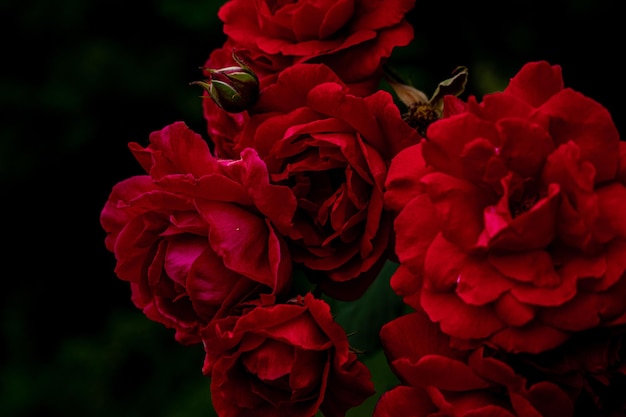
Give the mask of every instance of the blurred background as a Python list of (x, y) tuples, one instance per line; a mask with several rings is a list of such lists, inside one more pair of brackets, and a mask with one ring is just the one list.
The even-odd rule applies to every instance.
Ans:
[[(126, 147), (129, 141), (147, 142), (148, 134), (180, 119), (206, 137), (199, 88), (188, 83), (201, 78), (200, 68), (212, 49), (224, 42), (216, 11), (224, 1), (182, 0), (87, 1), (0, 0), (2, 22), (0, 96), (0, 158), (2, 286), (0, 293), (0, 417), (112, 416), (191, 417), (212, 415), (208, 380), (201, 375), (202, 347), (184, 347), (173, 340), (173, 332), (150, 321), (131, 304), (129, 286), (113, 276), (114, 258), (104, 247), (104, 236), (98, 217), (113, 184), (142, 172)], [(562, 66), (565, 83), (607, 107), (623, 135), (626, 128), (625, 87), (621, 75), (625, 36), (618, 1), (600, 0), (479, 2), (418, 2), (409, 17), (415, 28), (415, 42), (396, 51), (390, 63), (412, 74), (412, 82), (428, 94), (460, 64), (470, 68), (466, 93), (479, 95), (502, 89), (525, 62), (543, 59)]]

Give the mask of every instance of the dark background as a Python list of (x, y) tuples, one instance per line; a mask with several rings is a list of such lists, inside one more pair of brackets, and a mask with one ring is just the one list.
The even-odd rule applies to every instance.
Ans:
[[(71, 0), (43, 1), (0, 0), (2, 22), (0, 96), (0, 181), (2, 285), (0, 295), (0, 417), (92, 416), (211, 417), (208, 382), (201, 374), (202, 347), (182, 347), (173, 340), (173, 332), (147, 320), (131, 303), (128, 285), (113, 276), (114, 259), (104, 248), (104, 234), (99, 224), (99, 214), (114, 183), (142, 172), (126, 147), (131, 140), (146, 143), (149, 133), (181, 119), (204, 136), (199, 87), (187, 85), (202, 76), (199, 68), (213, 49), (224, 41), (216, 14), (221, 1), (180, 0), (88, 1)], [(392, 63), (412, 74), (412, 81), (428, 94), (459, 65), (468, 66), (470, 73), (466, 94), (480, 94), (501, 89), (526, 61), (543, 59), (562, 66), (566, 84), (608, 107), (621, 133), (626, 127), (626, 111), (621, 63), (624, 53), (623, 17), (616, 1), (601, 0), (477, 2), (418, 2), (409, 16), (415, 28), (415, 42), (393, 54)]]

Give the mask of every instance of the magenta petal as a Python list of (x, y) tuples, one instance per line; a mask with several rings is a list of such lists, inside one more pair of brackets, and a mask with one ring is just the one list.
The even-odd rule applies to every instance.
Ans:
[(237, 295), (235, 289), (239, 281), (248, 281), (251, 287), (253, 283), (225, 266), (222, 259), (207, 245), (205, 250), (192, 265), (187, 282), (187, 292), (193, 305), (195, 310), (205, 319), (211, 319), (217, 310), (225, 301), (232, 297)]
[(269, 228), (265, 220), (243, 209), (231, 204), (198, 202), (198, 206), (210, 226), (209, 241), (214, 251), (223, 259), (226, 266), (230, 269), (266, 285), (273, 287), (281, 258), (280, 254), (281, 250), (274, 236), (274, 231)]
[(186, 286), (189, 273), (194, 263), (207, 247), (207, 240), (203, 237), (184, 236), (186, 238), (170, 238), (166, 250), (165, 258), (163, 267), (170, 278), (179, 285)]
[(291, 190), (286, 186), (275, 185), (270, 183), (269, 177), (265, 163), (260, 158), (255, 150), (247, 148), (241, 151), (241, 160), (228, 163), (222, 168), (237, 180), (248, 193), (257, 209), (271, 220), (274, 225), (284, 234), (288, 233), (292, 225), (292, 220), (296, 207), (296, 199)]

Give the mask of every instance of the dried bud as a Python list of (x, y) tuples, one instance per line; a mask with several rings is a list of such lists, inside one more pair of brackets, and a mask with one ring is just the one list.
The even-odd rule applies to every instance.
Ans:
[(383, 68), (386, 79), (400, 101), (407, 107), (407, 111), (402, 115), (403, 119), (421, 135), (425, 137), (428, 126), (443, 116), (443, 100), (446, 95), (453, 95), (458, 96), (463, 93), (467, 82), (468, 74), (468, 68), (461, 66), (456, 68), (453, 72), (453, 76), (441, 82), (430, 99), (421, 91), (410, 85), (402, 79), (402, 77), (389, 66), (384, 66)]
[(192, 85), (199, 85), (205, 89), (218, 106), (228, 112), (235, 113), (240, 112), (245, 110), (254, 104), (258, 98), (259, 92), (259, 82), (255, 73), (237, 57), (234, 51), (232, 57), (238, 65), (219, 69), (207, 69), (211, 78), (204, 81), (196, 81), (189, 84)]

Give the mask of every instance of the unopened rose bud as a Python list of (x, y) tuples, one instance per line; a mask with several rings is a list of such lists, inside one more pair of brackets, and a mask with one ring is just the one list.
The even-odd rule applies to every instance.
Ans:
[(209, 80), (192, 82), (191, 85), (199, 85), (205, 89), (218, 106), (228, 112), (235, 113), (240, 112), (245, 110), (254, 104), (258, 98), (259, 92), (259, 82), (255, 73), (233, 53), (233, 58), (238, 65), (219, 69), (208, 69), (210, 76)]

